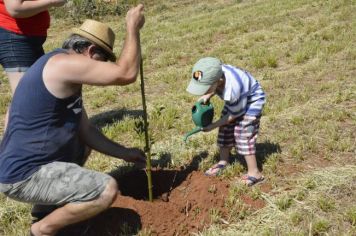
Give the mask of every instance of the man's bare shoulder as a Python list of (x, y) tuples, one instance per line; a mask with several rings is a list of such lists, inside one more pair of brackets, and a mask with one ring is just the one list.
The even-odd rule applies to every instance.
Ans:
[(48, 74), (57, 75), (56, 77), (60, 77), (64, 78), (73, 77), (71, 76), (77, 77), (81, 74), (85, 73), (86, 69), (91, 67), (93, 63), (95, 63), (96, 62), (92, 60), (81, 54), (71, 53), (59, 53), (50, 58), (46, 64), (43, 72), (47, 72)]
[(58, 67), (56, 66), (60, 66), (63, 64), (67, 66), (74, 63), (82, 63), (86, 61), (90, 61), (83, 55), (74, 53), (68, 53), (64, 52), (66, 53), (59, 53), (53, 56), (48, 60), (47, 65), (53, 66)]
[(117, 82), (117, 78), (121, 78), (122, 73), (119, 66), (114, 63), (105, 62), (99, 61), (93, 59), (88, 55), (73, 53), (59, 53), (50, 58), (45, 66), (43, 73), (44, 77), (48, 80), (54, 80), (58, 83), (90, 84), (91, 85), (108, 85)]

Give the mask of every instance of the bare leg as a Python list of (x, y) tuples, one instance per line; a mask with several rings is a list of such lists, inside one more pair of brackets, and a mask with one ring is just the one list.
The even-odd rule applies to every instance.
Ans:
[(214, 165), (205, 172), (205, 175), (210, 176), (217, 176), (223, 168), (227, 165), (228, 165), (229, 161), (230, 153), (231, 148), (229, 147), (220, 147), (220, 159), (218, 163)]
[[(35, 204), (32, 209), (31, 212), (32, 219), (32, 223), (39, 221), (52, 212), (56, 209), (60, 207), (61, 206), (49, 205), (45, 205)], [(84, 153), (82, 156), (78, 155), (77, 159), (74, 160), (74, 164), (75, 163), (81, 166), (84, 166), (91, 152), (91, 148), (90, 148), (84, 144), (79, 140), (77, 141), (80, 142), (78, 145), (83, 145), (82, 147), (78, 146), (78, 149), (81, 149), (84, 148)], [(78, 150), (78, 152), (81, 151), (79, 150)]]
[(69, 203), (62, 207), (57, 209), (47, 216), (40, 221), (32, 225), (31, 229), (34, 235), (39, 236), (53, 236), (62, 228), (68, 225), (76, 223), (87, 219), (92, 217), (109, 208), (115, 199), (118, 192), (117, 182), (112, 178), (108, 183), (105, 189), (98, 199), (89, 202), (81, 203)]
[(219, 160), (218, 164), (227, 165), (229, 161), (230, 154), (231, 148), (229, 147), (220, 147), (220, 162)]
[(24, 72), (8, 72), (6, 73), (9, 80), (10, 85), (12, 94), (13, 95), (18, 84), (20, 80), (24, 74)]
[[(18, 84), (20, 80), (24, 74), (24, 72), (8, 72), (6, 73), (9, 80), (11, 91), (12, 95), (13, 95)], [(6, 129), (8, 122), (9, 111), (8, 109), (5, 115), (4, 126), (4, 130), (6, 130)]]
[(59, 206), (52, 205), (48, 205), (34, 204), (31, 210), (32, 224), (39, 221), (59, 207)]
[(4, 120), (4, 133), (6, 130), (8, 122), (9, 110), (9, 109), (7, 109)]
[(258, 179), (261, 178), (262, 175), (258, 168), (256, 159), (255, 155), (245, 155), (244, 157), (246, 161), (248, 170), (248, 173), (246, 173), (250, 176), (252, 176)]

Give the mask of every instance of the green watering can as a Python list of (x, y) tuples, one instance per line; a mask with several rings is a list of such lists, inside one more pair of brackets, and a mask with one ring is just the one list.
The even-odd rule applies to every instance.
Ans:
[(205, 104), (204, 103), (203, 101), (197, 101), (192, 108), (192, 117), (193, 121), (196, 126), (194, 129), (187, 133), (184, 137), (184, 141), (186, 142), (189, 136), (190, 136), (201, 131), (203, 127), (207, 126), (207, 125), (211, 124), (214, 116), (214, 109), (213, 105), (209, 102)]

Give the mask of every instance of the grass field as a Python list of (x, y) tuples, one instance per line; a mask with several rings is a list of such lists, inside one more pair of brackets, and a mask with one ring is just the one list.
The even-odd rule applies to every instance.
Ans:
[[(217, 131), (193, 136), (186, 145), (182, 140), (184, 134), (193, 128), (190, 108), (197, 98), (188, 94), (185, 90), (189, 80), (192, 65), (202, 56), (217, 56), (227, 64), (239, 66), (249, 71), (261, 84), (267, 95), (267, 102), (263, 114), (257, 148), (259, 161), (270, 187), (269, 191), (263, 191), (258, 187), (248, 188), (232, 184), (231, 193), (227, 201), (231, 209), (229, 225), (216, 223), (197, 235), (356, 235), (356, 69), (356, 0), (292, 0), (217, 0), (195, 1), (190, 0), (174, 1), (146, 1), (146, 23), (141, 33), (147, 101), (152, 143), (153, 162), (158, 165), (171, 168), (187, 165), (194, 156), (206, 151), (209, 155), (200, 162), (199, 169), (205, 170), (219, 157), (215, 144)], [(85, 105), (91, 119), (107, 136), (125, 145), (144, 147), (144, 136), (139, 130), (142, 106), (139, 80), (135, 84), (123, 87), (85, 87), (83, 93)], [(26, 235), (30, 224), (29, 205), (16, 202), (0, 195), (0, 235)], [(45, 47), (47, 51), (59, 47), (74, 25), (73, 20), (54, 18)], [(118, 166), (126, 166), (123, 162), (94, 152), (87, 164), (88, 168), (107, 172)], [(233, 212), (234, 207), (240, 204), (238, 196), (243, 193), (265, 201), (267, 206), (257, 211), (247, 209), (243, 212)], [(100, 18), (111, 26), (117, 34), (115, 53), (119, 53), (123, 42), (124, 32), (124, 15)], [(11, 98), (7, 78), (2, 74), (0, 89), (0, 120), (2, 121)], [(233, 181), (245, 172), (244, 165), (237, 161), (231, 164), (221, 177)], [(215, 97), (212, 101), (217, 111), (222, 108), (222, 102)], [(3, 131), (3, 121), (0, 130)]]

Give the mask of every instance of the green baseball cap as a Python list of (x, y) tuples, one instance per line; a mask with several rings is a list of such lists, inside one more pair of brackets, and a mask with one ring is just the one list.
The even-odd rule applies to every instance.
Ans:
[(190, 82), (186, 90), (188, 92), (194, 95), (203, 95), (208, 91), (212, 84), (222, 77), (223, 73), (222, 68), (222, 63), (219, 59), (211, 57), (206, 57), (201, 59), (193, 66), (192, 73), (192, 77)]

